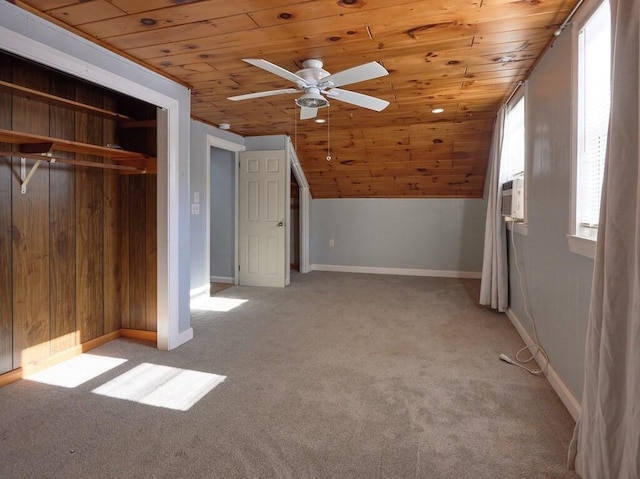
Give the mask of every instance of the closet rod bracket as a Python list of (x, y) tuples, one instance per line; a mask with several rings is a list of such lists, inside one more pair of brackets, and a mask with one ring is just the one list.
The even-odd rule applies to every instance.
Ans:
[(46, 157), (51, 155), (50, 151), (52, 147), (52, 143), (47, 142), (43, 143), (29, 143), (21, 144), (19, 147), (21, 153), (38, 153), (45, 157), (43, 160), (37, 159), (35, 163), (31, 167), (31, 168), (27, 174), (26, 157), (21, 157), (20, 179), (21, 181), (21, 194), (26, 194), (28, 184), (40, 165), (43, 161), (52, 162), (56, 160), (52, 158), (50, 159)]

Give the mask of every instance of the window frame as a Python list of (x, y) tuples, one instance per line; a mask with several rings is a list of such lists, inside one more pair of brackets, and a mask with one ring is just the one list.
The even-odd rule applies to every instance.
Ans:
[[(527, 139), (528, 123), (528, 114), (527, 97), (528, 81), (525, 81), (517, 88), (508, 102), (505, 107), (505, 127), (503, 130), (502, 147), (504, 150), (507, 117), (509, 113), (521, 100), (523, 101), (524, 115), (523, 121), (524, 123), (524, 136), (523, 140), (524, 144), (523, 173), (509, 176), (503, 176), (501, 170), (500, 178), (501, 184), (513, 178), (522, 177), (524, 181), (524, 212), (522, 221), (515, 222), (511, 221), (507, 223), (507, 229), (524, 236), (528, 235), (528, 154), (528, 143)], [(502, 157), (501, 159), (501, 168), (502, 170)]]
[(569, 224), (569, 232), (567, 236), (569, 249), (572, 253), (595, 259), (595, 248), (597, 239), (583, 236), (578, 234), (578, 221), (577, 217), (578, 211), (577, 203), (578, 193), (578, 158), (579, 112), (579, 100), (580, 96), (579, 83), (579, 43), (580, 32), (598, 9), (605, 3), (610, 3), (610, 0), (587, 0), (580, 10), (576, 13), (571, 32), (571, 44), (572, 56), (571, 60), (572, 94), (571, 101), (572, 105), (571, 148), (571, 202)]

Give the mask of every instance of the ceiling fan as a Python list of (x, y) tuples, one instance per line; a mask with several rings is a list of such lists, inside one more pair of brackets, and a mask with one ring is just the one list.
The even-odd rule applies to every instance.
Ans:
[(235, 101), (259, 98), (276, 95), (296, 93), (300, 91), (305, 93), (294, 101), (301, 109), (300, 118), (304, 120), (316, 117), (318, 108), (326, 107), (330, 103), (324, 96), (375, 111), (381, 111), (389, 105), (388, 101), (352, 91), (336, 88), (343, 86), (388, 75), (388, 71), (383, 66), (376, 62), (371, 62), (347, 69), (337, 73), (331, 74), (322, 68), (323, 64), (320, 59), (310, 59), (303, 62), (303, 69), (293, 73), (277, 65), (262, 59), (243, 59), (243, 61), (295, 83), (297, 87), (253, 93), (229, 97), (228, 99)]

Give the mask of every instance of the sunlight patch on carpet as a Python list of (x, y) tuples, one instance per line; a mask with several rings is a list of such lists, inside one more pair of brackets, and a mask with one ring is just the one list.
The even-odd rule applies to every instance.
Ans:
[(94, 355), (85, 353), (43, 370), (23, 378), (27, 380), (57, 386), (68, 388), (74, 388), (126, 362), (126, 359)]
[(192, 310), (200, 310), (218, 312), (228, 312), (247, 302), (248, 300), (232, 298), (215, 297), (211, 297), (204, 295), (193, 298), (191, 301), (190, 306)]
[(189, 409), (210, 391), (225, 380), (226, 376), (147, 363), (143, 363), (138, 366), (92, 391), (93, 393), (114, 398), (132, 401), (147, 405), (185, 411)]

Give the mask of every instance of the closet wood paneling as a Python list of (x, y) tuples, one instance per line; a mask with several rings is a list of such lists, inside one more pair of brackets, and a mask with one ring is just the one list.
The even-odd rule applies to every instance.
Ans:
[[(13, 369), (12, 298), (12, 275), (11, 260), (12, 254), (11, 231), (11, 214), (12, 200), (11, 188), (12, 184), (11, 165), (11, 158), (0, 157), (0, 286), (0, 334), (0, 374), (4, 373)], [(11, 95), (0, 92), (0, 128), (11, 129), (11, 111), (12, 99)], [(0, 62), (0, 80), (10, 80), (12, 76), (11, 64), (7, 62)], [(9, 150), (11, 146), (0, 142), (0, 149)]]
[[(157, 209), (147, 208), (145, 221), (147, 234), (145, 236), (145, 252), (146, 256), (145, 265), (145, 286), (146, 320), (144, 329), (153, 331), (157, 330), (157, 236), (155, 233), (157, 230)], [(157, 183), (154, 176), (144, 177), (146, 184), (146, 197), (145, 201), (147, 205), (157, 203)]]
[[(50, 329), (49, 264), (49, 173), (47, 166), (42, 165), (32, 177), (28, 186), (27, 194), (21, 194), (19, 181), (13, 175), (12, 182), (12, 249), (13, 283), (13, 347), (14, 367), (19, 367), (25, 362), (35, 362), (50, 355)], [(29, 133), (49, 135), (49, 105), (24, 98), (14, 97), (12, 107), (12, 128)], [(48, 89), (49, 74), (30, 64), (21, 63), (14, 65), (13, 82), (35, 89)], [(21, 168), (21, 161), (19, 157), (12, 157), (13, 171), (19, 173)], [(34, 164), (35, 160), (26, 160), (27, 170)]]
[[(95, 254), (103, 251), (103, 170), (96, 168), (76, 168), (76, 226), (77, 230), (76, 263), (77, 270), (76, 281), (76, 300), (78, 319), (77, 325), (82, 343), (104, 334), (103, 258), (101, 254)], [(92, 144), (102, 144), (102, 120), (86, 113), (77, 112), (75, 118), (76, 140)], [(76, 91), (76, 101), (98, 106), (102, 102), (102, 95), (91, 88), (81, 84)], [(77, 159), (89, 161), (99, 161), (98, 157), (76, 154)]]
[[(129, 242), (129, 296), (130, 301), (129, 308), (129, 323), (126, 327), (132, 329), (145, 329), (146, 318), (145, 309), (146, 292), (144, 282), (146, 278), (145, 271), (146, 255), (145, 251), (146, 241), (144, 235), (130, 233)], [(128, 199), (129, 203), (129, 224), (130, 232), (141, 230), (146, 231), (146, 212), (137, 206), (144, 203), (146, 197), (144, 185), (145, 178), (139, 175), (129, 177)]]
[[(50, 298), (65, 298), (65, 300), (51, 300), (51, 352), (54, 354), (76, 345), (78, 341), (76, 334), (76, 305), (75, 300), (76, 272), (75, 186), (74, 182), (75, 166), (61, 163), (54, 163), (49, 165), (49, 179), (50, 201), (49, 205), (50, 225)], [(50, 136), (75, 141), (75, 112), (67, 108), (50, 105)], [(76, 85), (72, 80), (65, 82), (51, 82), (51, 93), (64, 97), (74, 97)], [(59, 156), (73, 158), (72, 153), (58, 152)]]
[[(106, 170), (103, 173), (104, 190), (103, 207), (104, 221), (103, 228), (104, 256), (103, 260), (104, 270), (104, 297), (109, 299), (104, 301), (104, 329), (106, 333), (119, 329), (122, 323), (120, 311), (123, 307), (122, 285), (123, 281), (121, 270), (123, 266), (120, 249), (122, 245), (121, 237), (122, 231), (119, 225), (119, 203), (121, 196), (119, 192), (119, 176), (116, 171)], [(103, 119), (102, 131), (103, 135), (102, 144), (118, 144), (116, 136), (116, 125), (114, 120)], [(105, 96), (104, 101), (104, 108), (112, 112), (115, 108), (115, 103), (112, 98)]]

